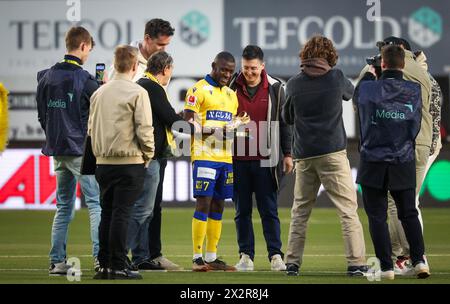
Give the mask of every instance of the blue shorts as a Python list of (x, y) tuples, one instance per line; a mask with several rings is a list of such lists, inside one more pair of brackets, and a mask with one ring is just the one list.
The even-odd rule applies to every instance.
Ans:
[(193, 191), (194, 197), (202, 196), (209, 197), (218, 200), (223, 200), (233, 198), (233, 168), (232, 164), (220, 162), (206, 161), (199, 160), (193, 162)]

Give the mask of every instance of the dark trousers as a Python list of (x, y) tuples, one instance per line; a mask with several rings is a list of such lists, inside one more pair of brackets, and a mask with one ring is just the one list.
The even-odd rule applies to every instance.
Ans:
[(126, 244), (127, 238), (128, 225), (133, 204), (141, 193), (143, 186), (145, 171), (143, 164), (134, 164), (132, 165), (98, 165), (96, 171), (95, 175), (100, 188), (100, 199), (102, 208), (99, 229), (99, 252), (98, 257), (101, 267), (117, 270), (125, 270), (127, 250)]
[[(388, 189), (377, 189), (361, 185), (364, 207), (368, 216), (370, 232), (374, 247), (376, 256), (380, 261), (382, 271), (393, 270), (393, 262), (391, 258), (392, 249), (387, 222), (387, 212), (388, 206), (387, 193)], [(398, 212), (398, 217), (402, 224), (408, 242), (410, 246), (410, 253), (413, 264), (423, 261), (424, 249), (424, 243), (422, 229), (418, 217), (418, 212), (415, 205), (415, 188), (396, 191), (390, 191), (396, 205)]]
[(167, 159), (159, 159), (160, 167), (160, 180), (158, 185), (157, 192), (155, 199), (155, 203), (153, 211), (153, 216), (150, 222), (149, 227), (149, 247), (150, 259), (154, 259), (158, 257), (162, 256), (161, 232), (162, 218), (162, 208), (161, 208), (163, 188), (165, 169), (167, 165)]
[(233, 199), (236, 211), (235, 221), (237, 232), (237, 239), (239, 247), (239, 252), (249, 255), (251, 259), (254, 259), (255, 252), (254, 235), (252, 220), (253, 196), (253, 192), (255, 195), (257, 208), (261, 218), (263, 228), (263, 232), (266, 242), (269, 260), (274, 254), (279, 254), (283, 257), (281, 250), (282, 243), (280, 236), (280, 223), (278, 215), (277, 200), (277, 193), (274, 179), (269, 168), (261, 167), (259, 160), (253, 161), (233, 161), (234, 181), (234, 192)]

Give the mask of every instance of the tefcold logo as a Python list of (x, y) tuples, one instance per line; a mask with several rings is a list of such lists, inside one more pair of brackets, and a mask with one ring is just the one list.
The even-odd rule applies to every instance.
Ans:
[(432, 9), (428, 7), (422, 7), (411, 14), (408, 21), (409, 29), (409, 36), (411, 40), (420, 46), (424, 48), (430, 47), (441, 39), (442, 34), (443, 30), (442, 19), (438, 13)]
[(200, 45), (205, 42), (208, 38), (210, 33), (210, 26), (208, 18), (204, 15), (197, 11), (192, 11), (182, 17), (180, 24), (181, 32), (180, 30), (181, 39), (191, 46), (195, 47)]

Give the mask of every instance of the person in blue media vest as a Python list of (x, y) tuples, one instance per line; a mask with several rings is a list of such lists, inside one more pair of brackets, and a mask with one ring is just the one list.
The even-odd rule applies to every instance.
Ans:
[(47, 156), (53, 156), (57, 183), (56, 200), (57, 209), (52, 226), (49, 275), (65, 275), (71, 266), (66, 263), (66, 250), (69, 224), (73, 218), (76, 195), (76, 185), (79, 181), (89, 212), (91, 240), (93, 245), (94, 270), (98, 271), (100, 267), (98, 260), (99, 246), (99, 227), (101, 210), (99, 198), (99, 187), (93, 175), (82, 175), (80, 171), (81, 167), (84, 143), (86, 137), (91, 95), (97, 90), (99, 86), (95, 78), (82, 68), (94, 46), (94, 42), (89, 32), (84, 27), (72, 27), (67, 33), (65, 38), (67, 53), (62, 61), (48, 69), (38, 72), (37, 78), (38, 82), (36, 97), (39, 121), (46, 138), (42, 153)]
[(355, 92), (353, 100), (357, 106), (360, 128), (360, 161), (357, 177), (357, 183), (361, 184), (364, 207), (368, 217), (371, 236), (375, 250), (376, 257), (380, 260), (381, 272), (381, 278), (393, 280), (395, 276), (393, 261), (391, 257), (392, 250), (387, 222), (387, 212), (388, 204), (387, 195), (389, 190), (394, 199), (398, 210), (398, 217), (401, 222), (410, 246), (411, 258), (418, 278), (427, 278), (430, 274), (429, 268), (424, 258), (425, 249), (422, 231), (415, 203), (415, 139), (420, 129), (422, 100), (420, 85), (410, 81), (403, 80), (402, 70), (405, 64), (405, 51), (398, 45), (389, 45), (382, 48), (382, 72), (380, 79), (376, 80), (375, 70), (372, 66), (362, 79)]

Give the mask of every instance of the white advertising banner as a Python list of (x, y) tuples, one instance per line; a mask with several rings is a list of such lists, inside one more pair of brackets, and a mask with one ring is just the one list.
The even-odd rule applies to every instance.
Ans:
[(175, 29), (175, 34), (167, 51), (173, 55), (175, 64), (174, 76), (202, 76), (210, 71), (210, 65), (215, 54), (223, 49), (223, 0), (192, 0), (188, 1), (176, 0), (163, 1), (147, 0), (122, 1), (116, 0), (83, 0), (7, 1), (0, 2), (0, 79), (11, 92), (34, 92), (36, 85), (36, 72), (52, 65), (61, 59), (65, 51), (64, 35), (70, 26), (75, 23), (87, 28), (93, 36), (96, 44), (85, 67), (93, 74), (95, 70), (95, 63), (102, 62), (110, 66), (115, 46), (142, 39), (144, 35), (145, 23), (152, 18), (161, 18), (169, 21)]

